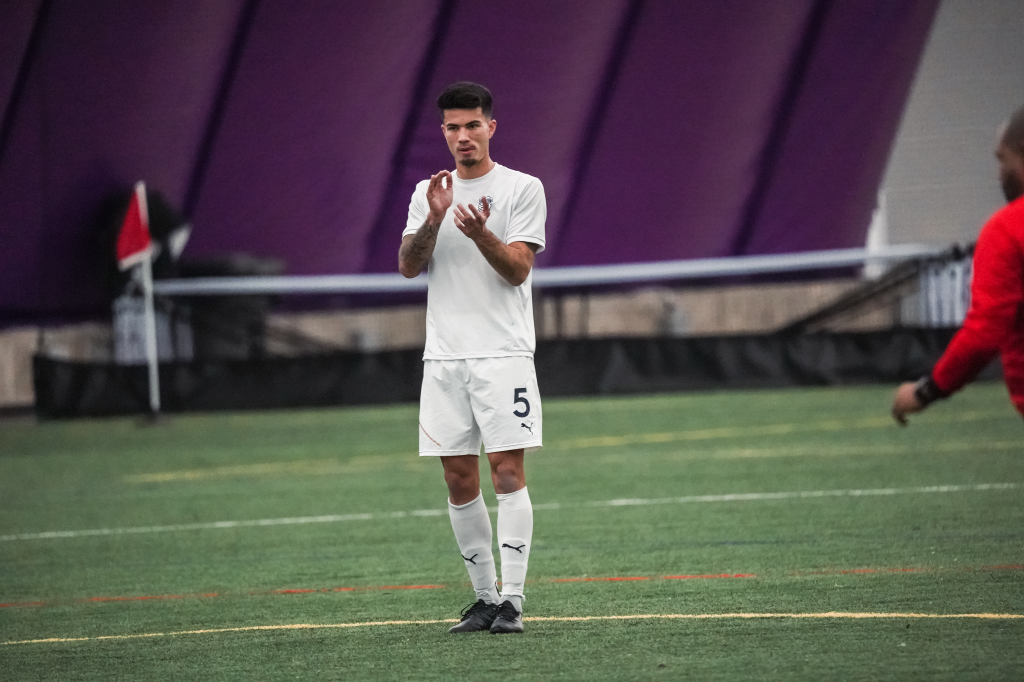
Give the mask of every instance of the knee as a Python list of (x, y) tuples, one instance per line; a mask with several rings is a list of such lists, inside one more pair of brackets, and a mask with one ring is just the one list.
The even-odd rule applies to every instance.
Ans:
[(463, 491), (467, 488), (478, 486), (471, 472), (454, 470), (445, 470), (444, 475), (445, 481), (449, 489), (453, 491)]
[(498, 463), (492, 467), (492, 480), (496, 492), (502, 494), (514, 492), (525, 486), (525, 476), (522, 468), (516, 461), (504, 461)]
[(479, 471), (477, 461), (475, 457), (471, 462), (445, 462), (444, 476), (449, 492), (450, 499), (453, 504), (462, 504), (472, 501), (479, 493)]

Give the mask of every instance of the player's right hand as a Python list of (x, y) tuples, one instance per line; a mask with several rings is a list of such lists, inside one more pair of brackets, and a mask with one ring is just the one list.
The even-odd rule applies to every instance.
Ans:
[(429, 209), (432, 217), (439, 223), (452, 205), (454, 193), (452, 176), (450, 171), (445, 170), (431, 176), (426, 193)]
[(900, 426), (906, 426), (908, 422), (906, 415), (920, 411), (925, 408), (917, 398), (915, 393), (916, 385), (914, 382), (906, 382), (900, 386), (897, 390), (893, 400), (892, 415)]

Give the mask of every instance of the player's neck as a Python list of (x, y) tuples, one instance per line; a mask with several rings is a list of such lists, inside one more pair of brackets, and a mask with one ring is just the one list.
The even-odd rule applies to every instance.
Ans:
[(481, 161), (471, 166), (467, 167), (457, 164), (456, 172), (457, 176), (460, 180), (472, 180), (482, 177), (491, 171), (497, 164), (489, 156)]

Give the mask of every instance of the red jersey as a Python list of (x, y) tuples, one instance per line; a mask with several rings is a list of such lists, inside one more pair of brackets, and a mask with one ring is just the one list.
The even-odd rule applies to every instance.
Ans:
[(995, 213), (983, 227), (976, 243), (973, 265), (972, 300), (966, 319), (933, 369), (932, 377), (937, 387), (947, 394), (956, 391), (972, 380), (997, 354), (1001, 354), (1005, 380), (1013, 402), (1019, 411), (1024, 415), (1024, 196), (1010, 203)]

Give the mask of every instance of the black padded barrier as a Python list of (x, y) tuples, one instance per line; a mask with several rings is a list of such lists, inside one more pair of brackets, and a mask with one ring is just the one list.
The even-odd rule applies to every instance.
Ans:
[[(535, 359), (541, 391), (545, 397), (619, 394), (724, 389), (888, 383), (918, 378), (930, 369), (950, 340), (956, 329), (901, 328), (894, 331), (672, 338), (631, 338), (552, 340), (539, 343)], [(420, 349), (372, 353), (340, 352), (312, 356), (203, 361), (160, 365), (161, 401), (166, 412), (255, 409), (416, 402), (423, 374)], [(34, 357), (35, 411), (41, 419), (141, 414), (148, 410), (147, 367), (68, 361), (38, 356)], [(1000, 375), (997, 365), (984, 373), (991, 378)]]

